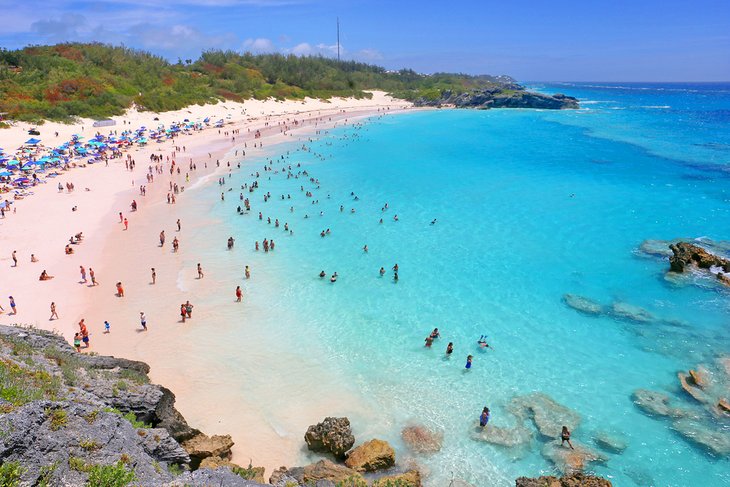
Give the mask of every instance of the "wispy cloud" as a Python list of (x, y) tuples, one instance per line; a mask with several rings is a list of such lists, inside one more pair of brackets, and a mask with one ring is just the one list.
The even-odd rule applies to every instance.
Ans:
[(270, 39), (262, 38), (257, 38), (255, 39), (246, 39), (243, 43), (243, 50), (256, 54), (268, 53), (272, 53), (278, 50), (274, 44)]

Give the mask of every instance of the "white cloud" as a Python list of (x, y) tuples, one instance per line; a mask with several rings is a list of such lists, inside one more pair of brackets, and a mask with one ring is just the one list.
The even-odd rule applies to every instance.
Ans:
[(356, 59), (365, 61), (370, 62), (381, 60), (383, 59), (383, 55), (380, 51), (373, 49), (368, 48), (357, 51), (353, 57)]
[(313, 50), (311, 44), (304, 42), (306, 43), (301, 43), (297, 45), (290, 50), (291, 53), (298, 56), (304, 56), (311, 55)]
[(258, 38), (254, 39), (246, 39), (243, 44), (243, 50), (256, 54), (263, 53), (269, 53), (276, 52), (277, 49), (271, 40), (266, 38)]

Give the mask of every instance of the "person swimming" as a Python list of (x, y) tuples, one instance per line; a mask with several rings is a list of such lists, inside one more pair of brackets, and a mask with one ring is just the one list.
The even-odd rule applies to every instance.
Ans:
[(331, 277), (330, 280), (333, 283), (337, 281), (338, 275), (336, 271)]
[(322, 278), (324, 278), (326, 275), (325, 271), (323, 270), (319, 273), (319, 277)]
[(385, 267), (381, 267), (379, 271), (380, 276), (382, 277), (385, 273), (386, 272), (384, 268)]
[(477, 340), (478, 345), (482, 348), (490, 348), (490, 347), (486, 340), (486, 335), (481, 335), (478, 341)]

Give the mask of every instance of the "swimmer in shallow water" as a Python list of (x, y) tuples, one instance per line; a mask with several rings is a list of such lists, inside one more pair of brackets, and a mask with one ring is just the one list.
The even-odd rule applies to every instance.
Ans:
[(471, 369), (472, 365), (472, 355), (468, 355), (465, 367), (467, 370)]
[(338, 275), (336, 271), (331, 277), (330, 280), (333, 283), (337, 281)]
[(453, 343), (451, 342), (449, 342), (446, 349), (446, 353), (449, 357), (453, 352)]
[(319, 277), (322, 278), (324, 278), (326, 275), (325, 271), (323, 270), (319, 273)]
[(385, 267), (381, 267), (379, 271), (380, 276), (382, 277), (385, 273), (386, 272), (384, 268)]

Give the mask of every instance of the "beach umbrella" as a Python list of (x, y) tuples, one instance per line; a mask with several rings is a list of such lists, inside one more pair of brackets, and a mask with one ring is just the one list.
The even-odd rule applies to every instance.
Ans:
[(16, 184), (20, 184), (29, 183), (30, 181), (31, 180), (26, 177), (22, 177), (14, 180), (15, 185)]
[(12, 173), (8, 171), (0, 171), (0, 177), (7, 177), (12, 175)]
[(25, 142), (26, 145), (36, 145), (42, 141), (40, 139), (32, 138)]
[(21, 163), (17, 160), (11, 160), (13, 161), (9, 161), (6, 165), (8, 167), (12, 167), (21, 165), (19, 164)]

